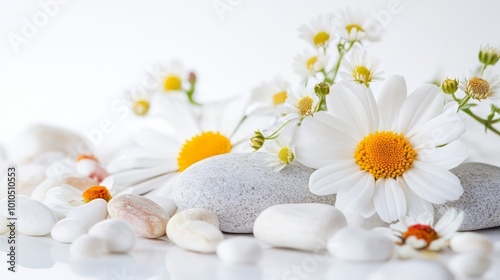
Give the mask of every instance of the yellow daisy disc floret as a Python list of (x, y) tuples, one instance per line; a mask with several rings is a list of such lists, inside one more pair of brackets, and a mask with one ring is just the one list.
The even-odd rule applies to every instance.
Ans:
[(355, 162), (359, 165), (360, 169), (371, 173), (375, 179), (384, 178), (395, 178), (401, 175), (410, 168), (417, 155), (407, 138), (403, 136), (403, 134), (390, 131), (383, 131), (370, 134), (360, 141), (354, 154)]
[(83, 192), (82, 196), (85, 203), (87, 203), (95, 199), (96, 199), (100, 198), (106, 200), (108, 203), (112, 197), (107, 188), (103, 186), (92, 186)]
[(181, 90), (182, 88), (182, 82), (179, 76), (175, 75), (170, 75), (168, 76), (167, 76), (164, 82), (164, 89), (167, 91), (174, 91)]
[(278, 105), (282, 104), (286, 101), (287, 97), (287, 92), (285, 91), (284, 91), (274, 94), (273, 99), (273, 103), (275, 106)]
[(228, 153), (231, 151), (232, 147), (229, 139), (219, 133), (209, 132), (203, 132), (199, 135), (197, 135), (190, 139), (185, 142), (180, 151), (177, 159), (179, 171), (183, 171), (193, 164), (204, 159), (214, 156)]
[(330, 38), (330, 35), (326, 32), (323, 31), (316, 34), (313, 39), (315, 45), (318, 46), (324, 45)]

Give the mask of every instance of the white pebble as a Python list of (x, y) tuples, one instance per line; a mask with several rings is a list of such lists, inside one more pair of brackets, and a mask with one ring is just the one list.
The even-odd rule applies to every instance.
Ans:
[(219, 222), (218, 218), (215, 213), (211, 212), (211, 211), (200, 208), (194, 208), (190, 209), (187, 209), (176, 214), (170, 219), (168, 223), (166, 228), (167, 236), (172, 240), (174, 233), (180, 226), (189, 221), (193, 221), (197, 220), (200, 221), (204, 221), (212, 225), (218, 229), (219, 227)]
[(394, 261), (388, 263), (379, 269), (369, 274), (367, 280), (423, 280), (421, 279), (430, 280), (453, 280), (455, 279), (450, 271), (442, 264), (435, 261), (413, 260), (409, 260), (407, 261)]
[(255, 221), (253, 229), (255, 237), (259, 240), (275, 247), (283, 247), (309, 251), (313, 251), (325, 249), (328, 238), (334, 233), (347, 225), (346, 219), (340, 210), (330, 205), (310, 203), (304, 204), (284, 204), (272, 206), (261, 212)]
[(89, 234), (85, 234), (75, 239), (70, 247), (70, 251), (73, 256), (78, 257), (97, 257), (105, 253), (106, 249), (104, 240), (98, 237), (87, 235)]
[(262, 249), (259, 243), (255, 239), (247, 237), (237, 237), (224, 240), (217, 246), (216, 252), (218, 257), (223, 260), (228, 262), (245, 263), (254, 263), (258, 261), (262, 256)]
[(165, 197), (154, 196), (150, 197), (147, 197), (150, 199), (160, 206), (161, 207), (168, 213), (170, 217), (174, 216), (177, 210), (177, 207), (175, 203), (172, 199), (167, 198)]
[(394, 243), (384, 235), (375, 231), (369, 231), (359, 227), (346, 227), (336, 232), (328, 241), (328, 251), (338, 259), (350, 261), (385, 261), (390, 259), (394, 255), (395, 249)]
[(477, 233), (471, 232), (464, 232), (462, 233), (458, 233), (451, 238), (450, 242), (450, 246), (453, 251), (457, 253), (471, 252), (486, 253), (491, 253), (494, 249), (494, 245), (492, 241), (487, 237), (483, 235)]
[(52, 237), (57, 241), (65, 243), (71, 243), (77, 238), (81, 235), (87, 233), (88, 229), (86, 224), (78, 220), (71, 218), (67, 218), (62, 220), (61, 220), (55, 224), (51, 231)]
[(150, 238), (158, 238), (164, 236), (166, 232), (166, 226), (171, 216), (161, 207), (149, 198), (140, 196), (133, 194), (125, 194), (113, 198), (108, 204), (108, 211), (111, 217), (114, 218), (126, 221), (131, 226), (135, 233), (143, 237)]
[(68, 218), (72, 218), (80, 221), (86, 224), (88, 228), (92, 227), (92, 226), (101, 221), (107, 219), (108, 214), (107, 209), (107, 202), (103, 199), (95, 199), (91, 201), (68, 212), (66, 216)]
[[(5, 217), (9, 216), (8, 210), (9, 206), (8, 208), (9, 201), (7, 197), (0, 200), (0, 215), (7, 216)], [(16, 195), (16, 202), (15, 202), (18, 206), (21, 202), (32, 199), (28, 196), (24, 195)]]
[(215, 253), (217, 246), (224, 238), (224, 237), (221, 231), (213, 225), (204, 221), (187, 221), (178, 227), (169, 235), (169, 239), (177, 245), (177, 246), (187, 250), (203, 253)]
[(29, 199), (31, 200), (26, 200), (20, 203), (17, 210), (18, 225), (18, 229), (20, 233), (27, 235), (34, 236), (42, 236), (50, 233), (52, 228), (58, 220), (51, 210), (47, 206), (40, 202)]
[(487, 254), (474, 252), (467, 253), (462, 253), (454, 256), (449, 260), (448, 265), (449, 269), (458, 276), (480, 277), (482, 275), (489, 269), (492, 263), (491, 257)]
[(5, 216), (0, 214), (0, 234), (2, 234), (10, 230), (9, 229), (7, 226), (8, 222), (6, 217)]
[(94, 225), (89, 231), (89, 235), (101, 238), (105, 241), (107, 250), (112, 253), (125, 253), (133, 249), (135, 245), (136, 241), (136, 236), (133, 230), (128, 223), (120, 220), (112, 219), (108, 219), (100, 222)]

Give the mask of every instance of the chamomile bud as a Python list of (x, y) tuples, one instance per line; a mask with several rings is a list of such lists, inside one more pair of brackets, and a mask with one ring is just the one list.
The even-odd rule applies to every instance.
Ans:
[(442, 82), (441, 87), (442, 91), (447, 94), (454, 94), (458, 89), (459, 83), (458, 79), (453, 79), (447, 78)]
[(500, 50), (497, 48), (493, 47), (489, 45), (484, 46), (486, 47), (482, 47), (480, 51), (478, 56), (481, 63), (485, 65), (494, 65), (499, 61), (500, 57)]
[(251, 143), (251, 147), (256, 151), (260, 149), (264, 145), (265, 139), (264, 135), (258, 130), (257, 130), (252, 138), (250, 139)]
[(320, 97), (324, 97), (329, 94), (330, 90), (330, 86), (328, 83), (322, 82), (317, 84), (316, 84), (314, 88), (315, 93)]

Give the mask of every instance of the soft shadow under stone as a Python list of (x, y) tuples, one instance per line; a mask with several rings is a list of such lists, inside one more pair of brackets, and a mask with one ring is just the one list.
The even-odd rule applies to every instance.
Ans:
[(456, 201), (446, 203), (442, 205), (435, 205), (436, 216), (440, 217), (450, 208), (455, 208), (458, 210), (464, 211), (465, 215), (463, 224), (459, 230), (476, 230), (500, 226), (500, 168), (495, 166), (481, 163), (464, 163), (451, 170), (460, 180), (463, 188), (464, 192), (460, 199)]
[[(179, 209), (202, 208), (215, 212), (220, 220), (220, 229), (225, 232), (236, 233), (251, 233), (254, 222), (260, 212), (273, 205), (288, 203), (316, 203), (335, 204), (335, 195), (323, 196), (318, 196), (311, 193), (308, 188), (308, 180), (314, 170), (296, 162), (277, 173), (267, 166), (266, 153), (243, 153), (217, 156), (198, 163), (185, 170), (174, 185), (174, 199)], [(466, 213), (464, 222), (460, 230), (475, 230), (500, 226), (500, 167), (479, 163), (465, 163), (451, 170), (460, 179), (465, 192), (459, 200), (440, 205), (435, 205), (436, 219), (442, 216), (448, 209), (453, 207)]]
[(260, 212), (273, 205), (288, 203), (322, 203), (334, 205), (335, 201), (335, 195), (325, 196), (318, 196), (311, 193), (308, 188), (308, 180), (314, 170), (296, 162), (276, 174), (268, 165), (266, 160), (267, 154), (261, 153), (237, 153), (213, 157), (193, 165), (185, 171), (179, 177), (174, 186), (174, 198), (179, 210), (198, 207), (210, 210), (216, 213), (220, 220), (220, 229), (225, 232), (236, 233), (252, 233), (253, 224)]

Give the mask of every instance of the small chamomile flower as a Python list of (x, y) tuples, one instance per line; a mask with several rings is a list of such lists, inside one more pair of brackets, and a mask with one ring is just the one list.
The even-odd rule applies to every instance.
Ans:
[(500, 99), (500, 80), (498, 75), (493, 75), (492, 72), (487, 70), (482, 74), (478, 72), (472, 72), (469, 77), (462, 81), (461, 81), (459, 86), (461, 90), (462, 90), (473, 99), (480, 100), (488, 99), (495, 100)]
[(343, 60), (342, 65), (346, 71), (339, 72), (343, 79), (354, 81), (363, 84), (369, 88), (370, 83), (374, 81), (379, 81), (383, 80), (382, 74), (383, 76), (384, 72), (382, 71), (378, 71), (379, 65), (379, 60), (370, 55), (366, 52), (355, 52), (350, 56), (350, 61), (346, 60)]
[(333, 15), (321, 15), (315, 19), (311, 20), (309, 25), (302, 25), (299, 27), (300, 37), (307, 41), (315, 47), (322, 47), (326, 48), (329, 44), (335, 37), (335, 24), (334, 20)]
[(294, 63), (294, 71), (298, 74), (304, 79), (307, 79), (316, 75), (316, 74), (324, 69), (328, 62), (328, 57), (323, 54), (318, 52), (313, 52), (307, 51), (302, 54), (296, 57)]
[(268, 166), (273, 167), (275, 172), (279, 172), (289, 164), (293, 162), (295, 158), (295, 151), (294, 147), (289, 144), (289, 142), (282, 137), (278, 137), (275, 141), (271, 141), (266, 145), (265, 152), (269, 153), (268, 162), (269, 162)]
[(283, 115), (284, 115), (282, 119), (286, 121), (291, 120), (297, 119), (301, 120), (309, 116), (311, 116), (316, 112), (319, 105), (319, 99), (317, 95), (313, 92), (305, 88), (301, 88), (297, 91), (291, 92), (287, 99), (283, 108)]
[(255, 103), (262, 107), (275, 108), (284, 104), (288, 94), (289, 88), (289, 83), (280, 77), (276, 77), (271, 81), (262, 83), (261, 85), (253, 90), (251, 102)]
[(344, 11), (341, 11), (337, 17), (340, 36), (342, 40), (343, 39), (349, 42), (362, 41), (378, 41), (380, 36), (381, 28), (373, 22), (367, 14), (360, 10), (354, 11), (348, 8)]
[(163, 92), (167, 93), (176, 92), (182, 91), (184, 87), (188, 82), (189, 73), (185, 71), (181, 63), (177, 61), (172, 61), (165, 71), (162, 75), (163, 82), (160, 86), (162, 87)]

